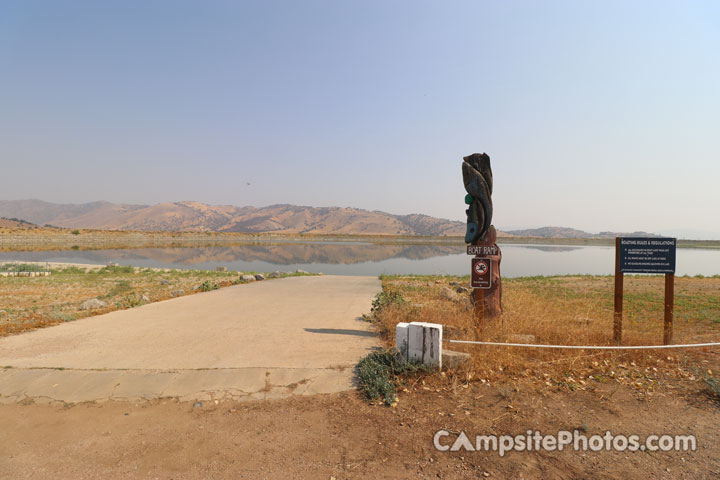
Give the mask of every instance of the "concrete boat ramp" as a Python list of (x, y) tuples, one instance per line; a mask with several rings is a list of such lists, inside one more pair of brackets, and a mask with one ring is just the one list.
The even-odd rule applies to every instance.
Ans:
[(191, 295), (79, 320), (18, 335), (0, 338), (0, 403), (24, 401), (76, 403), (90, 401), (150, 399), (172, 397), (185, 401), (227, 398), (253, 400), (337, 392), (352, 388), (353, 368), (357, 361), (378, 345), (377, 337), (359, 317), (370, 310), (372, 299), (380, 290), (380, 281), (375, 277), (345, 276), (309, 276), (270, 280)]

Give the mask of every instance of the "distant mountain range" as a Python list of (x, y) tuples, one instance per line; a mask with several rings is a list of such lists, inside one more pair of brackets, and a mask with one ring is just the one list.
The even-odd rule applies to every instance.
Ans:
[(533, 229), (511, 230), (506, 233), (515, 236), (530, 237), (553, 238), (614, 238), (620, 236), (647, 236), (645, 237), (660, 236), (653, 233), (639, 231), (633, 232), (602, 232), (595, 234), (571, 228), (563, 227), (542, 227)]
[(379, 211), (334, 207), (321, 208), (287, 205), (276, 205), (259, 208), (253, 207), (213, 206), (191, 201), (150, 205), (116, 204), (102, 201), (83, 204), (59, 204), (36, 200), (16, 200), (12, 201), (0, 201), (0, 216), (25, 220), (40, 225), (50, 225), (59, 227), (116, 230), (165, 231), (214, 231), (218, 232), (344, 234), (391, 235), (464, 236), (466, 223), (417, 214), (405, 215), (395, 215)]
[[(5, 217), (0, 226), (7, 228), (28, 228), (27, 221), (41, 226), (48, 225), (59, 227), (110, 230), (240, 232), (245, 233), (289, 233), (368, 235), (450, 236), (465, 236), (465, 222), (447, 220), (420, 214), (396, 215), (380, 211), (369, 211), (355, 208), (276, 205), (265, 207), (239, 207), (227, 205), (216, 206), (190, 201), (150, 205), (118, 204), (103, 201), (81, 204), (60, 204), (36, 200), (0, 201), (0, 217)], [(658, 236), (648, 232), (602, 232), (595, 234), (571, 228), (561, 227), (544, 227), (498, 232), (499, 237), (577, 238), (612, 238), (625, 235), (648, 236)]]

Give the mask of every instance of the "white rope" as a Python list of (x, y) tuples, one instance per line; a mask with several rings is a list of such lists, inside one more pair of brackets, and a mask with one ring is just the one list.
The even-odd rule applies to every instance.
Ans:
[(533, 344), (513, 343), (491, 342), (456, 340), (446, 340), (447, 342), (452, 343), (467, 344), (514, 347), (541, 348), (568, 349), (604, 350), (660, 349), (683, 348), (703, 347), (720, 346), (720, 342), (692, 344), (662, 345), (638, 346), (589, 346), (567, 345)]

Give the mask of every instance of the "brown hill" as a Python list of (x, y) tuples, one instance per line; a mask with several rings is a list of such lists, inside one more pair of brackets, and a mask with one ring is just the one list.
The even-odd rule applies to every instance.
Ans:
[(465, 232), (465, 223), (416, 214), (410, 215), (394, 215), (379, 211), (370, 211), (353, 208), (331, 207), (320, 208), (288, 205), (276, 205), (259, 208), (254, 207), (214, 206), (193, 202), (162, 203), (154, 205), (134, 205), (97, 202), (82, 204), (58, 204), (36, 200), (19, 200), (15, 201), (0, 201), (0, 215), (19, 218), (38, 224), (50, 224), (62, 227), (112, 230), (173, 231), (205, 231), (262, 233), (267, 232), (284, 233), (395, 235), (462, 236)]
[(610, 239), (619, 236), (657, 236), (656, 234), (641, 231), (631, 232), (600, 232), (596, 234), (576, 229), (564, 227), (542, 227), (538, 228), (519, 230), (512, 230), (507, 232), (515, 236), (549, 238), (571, 238), (590, 239), (605, 238)]
[(30, 229), (34, 229), (39, 228), (34, 224), (20, 219), (14, 218), (10, 218), (0, 217), (0, 229), (17, 230)]

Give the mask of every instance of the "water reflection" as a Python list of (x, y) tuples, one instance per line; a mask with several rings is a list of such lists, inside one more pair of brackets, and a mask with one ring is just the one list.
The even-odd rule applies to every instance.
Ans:
[(562, 246), (548, 245), (544, 246), (534, 245), (518, 245), (518, 247), (537, 250), (545, 252), (567, 252), (585, 248), (580, 246)]
[(324, 244), (315, 242), (304, 244), (284, 244), (191, 248), (155, 248), (77, 251), (37, 252), (13, 252), (0, 254), (0, 258), (7, 257), (29, 261), (39, 256), (46, 256), (82, 258), (87, 263), (96, 263), (100, 264), (110, 262), (144, 264), (181, 265), (192, 267), (217, 263), (262, 262), (278, 265), (317, 264), (334, 264), (347, 265), (366, 262), (378, 262), (392, 258), (419, 260), (456, 254), (465, 250), (463, 246), (409, 245), (386, 245), (362, 243), (330, 243)]
[[(286, 244), (259, 244), (225, 247), (185, 248), (154, 248), (119, 250), (15, 252), (0, 252), (0, 261), (39, 261), (105, 264), (109, 262), (145, 267), (212, 269), (221, 266), (240, 271), (292, 271), (297, 269), (341, 275), (416, 274), (439, 274), (468, 275), (470, 262), (463, 245), (406, 245), (339, 242), (333, 243), (309, 242), (303, 243), (295, 242)], [(501, 267), (502, 275), (506, 277), (537, 275), (589, 274), (612, 274), (614, 270), (614, 246), (501, 245), (503, 256)], [(720, 250), (702, 249), (677, 249), (677, 275), (709, 275), (720, 274)]]

